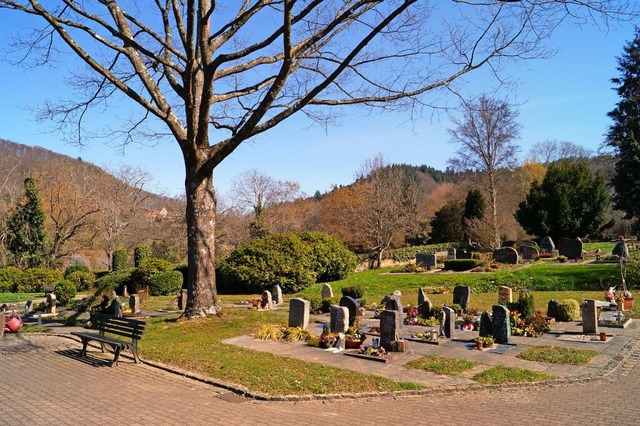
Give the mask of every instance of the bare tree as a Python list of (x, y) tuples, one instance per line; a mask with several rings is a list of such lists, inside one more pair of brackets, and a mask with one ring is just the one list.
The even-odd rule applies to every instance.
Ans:
[[(87, 72), (74, 75), (70, 82), (80, 93), (66, 102), (50, 104), (41, 117), (52, 120), (73, 139), (81, 142), (94, 132), (84, 123), (92, 106), (103, 108), (111, 101), (121, 102), (121, 94), (140, 107), (141, 113), (118, 131), (106, 131), (109, 141), (120, 135), (124, 144), (143, 136), (158, 136), (158, 122), (181, 148), (185, 166), (186, 217), (189, 259), (187, 317), (216, 313), (218, 306), (214, 269), (216, 212), (212, 170), (243, 142), (270, 129), (300, 111), (327, 124), (338, 115), (340, 106), (420, 107), (429, 103), (421, 96), (439, 88), (449, 88), (456, 79), (485, 65), (497, 72), (502, 59), (525, 59), (547, 55), (541, 42), (566, 18), (575, 20), (629, 18), (635, 3), (622, 0), (542, 0), (517, 2), (458, 0), (452, 2), (357, 0), (278, 0), (248, 0), (230, 3), (207, 0), (168, 0), (145, 3), (123, 0), (80, 2), (68, 0), (46, 3), (24, 0), (0, 0), (0, 7), (43, 19), (44, 26), (34, 31), (16, 33), (17, 46), (24, 48), (25, 57), (37, 53), (36, 64), (48, 62), (60, 51), (71, 52), (87, 65)], [(19, 38), (30, 33), (33, 38)]]
[(535, 162), (539, 162), (546, 166), (554, 162), (565, 160), (571, 160), (588, 159), (592, 154), (593, 152), (584, 147), (569, 141), (546, 140), (546, 141), (536, 143), (529, 149), (528, 158)]
[(517, 113), (506, 102), (481, 96), (477, 102), (464, 103), (462, 117), (452, 119), (455, 127), (449, 130), (452, 141), (460, 146), (456, 153), (457, 157), (449, 160), (449, 164), (457, 171), (473, 171), (470, 175), (489, 194), (490, 214), (489, 218), (491, 225), (493, 237), (492, 245), (497, 249), (501, 244), (498, 210), (498, 189), (500, 179), (509, 174), (517, 163), (516, 155), (520, 148), (513, 141), (519, 137), (519, 125), (516, 121)]

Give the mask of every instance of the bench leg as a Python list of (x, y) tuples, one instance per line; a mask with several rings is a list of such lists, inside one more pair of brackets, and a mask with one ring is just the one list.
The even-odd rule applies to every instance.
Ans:
[(137, 346), (137, 341), (134, 341), (133, 345), (131, 349), (133, 354), (135, 364), (136, 363), (142, 363), (142, 362), (139, 356), (138, 357)]
[(117, 366), (118, 365), (118, 361), (121, 349), (121, 347), (119, 346), (117, 346), (113, 348), (114, 350), (114, 359), (112, 363), (111, 367)]
[(105, 348), (105, 344), (101, 342), (100, 341), (101, 349), (102, 353), (105, 353), (106, 349)]
[(89, 339), (86, 338), (82, 338), (82, 342), (83, 346), (80, 353), (81, 356), (86, 356)]

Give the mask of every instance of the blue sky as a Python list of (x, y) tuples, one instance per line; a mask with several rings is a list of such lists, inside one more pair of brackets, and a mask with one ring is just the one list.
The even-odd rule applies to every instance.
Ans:
[[(445, 114), (428, 115), (422, 119), (410, 123), (406, 114), (374, 112), (368, 114), (355, 110), (339, 126), (326, 129), (311, 126), (302, 116), (293, 118), (267, 133), (242, 145), (215, 170), (215, 180), (218, 191), (223, 194), (229, 189), (231, 180), (244, 171), (254, 168), (277, 179), (297, 181), (306, 193), (312, 195), (316, 190), (327, 191), (333, 185), (350, 184), (363, 161), (382, 152), (391, 163), (426, 164), (443, 170), (455, 149), (448, 141), (449, 117)], [(618, 101), (609, 79), (616, 76), (616, 57), (620, 55), (625, 42), (634, 36), (631, 23), (605, 31), (590, 26), (561, 28), (546, 45), (559, 51), (554, 57), (509, 66), (505, 72), (517, 80), (516, 89), (497, 93), (519, 104), (519, 121), (522, 126), (520, 144), (524, 155), (534, 143), (550, 139), (571, 141), (593, 150), (598, 149), (609, 124), (606, 114)], [(65, 70), (63, 62), (53, 69), (41, 68), (25, 70), (0, 61), (0, 138), (30, 145), (36, 145), (104, 166), (127, 164), (139, 166), (151, 173), (158, 185), (171, 196), (183, 193), (184, 170), (180, 151), (175, 143), (166, 143), (153, 147), (132, 145), (122, 149), (114, 149), (96, 141), (83, 148), (66, 144), (57, 136), (47, 133), (47, 123), (36, 123), (34, 113), (28, 108), (69, 93), (62, 80)], [(482, 73), (471, 79), (465, 89), (468, 94), (479, 94), (495, 83)], [(6, 40), (11, 25), (0, 27), (0, 40)]]

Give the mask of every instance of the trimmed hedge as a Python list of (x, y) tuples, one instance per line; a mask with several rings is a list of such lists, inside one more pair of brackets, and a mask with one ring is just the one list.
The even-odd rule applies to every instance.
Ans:
[(127, 252), (123, 249), (119, 249), (114, 251), (112, 255), (112, 271), (114, 272), (122, 270), (129, 268)]
[(66, 278), (71, 274), (75, 272), (82, 272), (86, 273), (87, 272), (91, 272), (91, 271), (86, 265), (82, 264), (74, 264), (69, 266), (65, 269), (64, 276)]
[(134, 249), (134, 266), (139, 267), (143, 259), (151, 258), (153, 256), (153, 252), (150, 246), (146, 244), (138, 244)]
[(182, 287), (183, 283), (183, 274), (179, 271), (172, 270), (155, 274), (149, 279), (149, 291), (151, 296), (164, 296), (178, 293)]
[(577, 300), (571, 299), (566, 299), (558, 302), (557, 320), (563, 322), (573, 321), (579, 319), (581, 316), (580, 306)]
[(25, 271), (25, 275), (23, 281), (18, 286), (16, 290), (17, 292), (28, 293), (40, 292), (44, 291), (44, 286), (52, 286), (63, 279), (63, 273), (59, 271), (45, 268), (30, 268)]
[(481, 265), (483, 263), (477, 259), (451, 259), (444, 261), (444, 269), (454, 271), (465, 271), (470, 270)]
[(61, 305), (65, 305), (74, 299), (76, 295), (76, 285), (69, 280), (63, 279), (55, 283), (54, 293), (56, 297), (57, 303), (60, 303)]
[(138, 267), (132, 272), (131, 277), (132, 288), (130, 289), (132, 293), (136, 292), (147, 287), (151, 287), (151, 278), (158, 274), (171, 271), (174, 269), (174, 265), (170, 262), (162, 259), (154, 258), (148, 258), (142, 260), (139, 267)]
[(134, 269), (127, 269), (110, 273), (101, 277), (96, 280), (95, 285), (98, 294), (102, 293), (108, 295), (114, 290), (120, 293), (124, 286), (131, 287), (131, 275)]
[(74, 283), (78, 291), (83, 291), (87, 290), (92, 287), (96, 280), (95, 274), (90, 271), (75, 270), (70, 273), (65, 275), (66, 279)]
[(10, 266), (8, 267), (0, 268), (0, 293), (17, 292), (20, 285), (25, 279), (26, 273), (22, 270), (16, 267)]

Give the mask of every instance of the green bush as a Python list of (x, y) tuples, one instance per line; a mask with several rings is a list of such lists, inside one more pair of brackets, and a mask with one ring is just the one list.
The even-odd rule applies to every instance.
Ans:
[(152, 257), (153, 253), (151, 247), (145, 244), (138, 244), (134, 249), (134, 265), (136, 268), (140, 266), (142, 260)]
[(221, 292), (229, 292), (255, 294), (271, 288), (274, 284), (279, 284), (283, 292), (288, 294), (297, 292), (315, 283), (317, 275), (314, 270), (309, 245), (305, 243), (295, 234), (274, 234), (266, 237), (255, 239), (233, 251), (230, 256), (220, 263), (217, 269), (217, 281)]
[(640, 260), (635, 258), (631, 258), (627, 263), (625, 271), (625, 278), (627, 285), (631, 288), (640, 288)]
[(91, 272), (91, 271), (86, 265), (82, 264), (74, 264), (69, 266), (65, 269), (64, 276), (66, 278), (72, 273), (77, 271), (82, 272)]
[(323, 313), (329, 313), (332, 305), (338, 305), (340, 301), (336, 298), (326, 298), (321, 300), (320, 312)]
[(356, 267), (356, 256), (334, 237), (318, 232), (306, 232), (298, 235), (303, 242), (309, 245), (310, 251), (312, 258), (312, 266), (317, 276), (316, 282), (329, 282), (344, 279), (354, 272)]
[(444, 261), (444, 269), (454, 271), (465, 271), (470, 270), (481, 265), (481, 261), (477, 259), (452, 259)]
[(518, 301), (519, 307), (519, 311), (521, 318), (526, 322), (524, 323), (530, 324), (532, 318), (535, 313), (535, 306), (533, 294), (527, 291), (520, 291)]
[(173, 271), (161, 272), (156, 274), (151, 277), (149, 281), (149, 291), (151, 296), (165, 296), (178, 293), (182, 287), (183, 283), (183, 274), (179, 271), (171, 270)]
[(548, 303), (546, 316), (557, 319), (558, 315), (558, 311), (559, 301), (555, 299), (551, 299)]
[(92, 287), (96, 280), (95, 274), (90, 271), (75, 270), (70, 273), (65, 275), (66, 279), (74, 283), (78, 291), (83, 291), (87, 290)]
[(65, 305), (71, 301), (75, 297), (76, 293), (76, 286), (73, 282), (63, 279), (55, 283), (54, 293), (58, 304)]
[(364, 290), (359, 286), (346, 286), (341, 289), (341, 292), (343, 296), (348, 296), (353, 298), (357, 300), (363, 298), (364, 294)]
[(122, 270), (129, 268), (128, 262), (128, 258), (126, 250), (122, 249), (114, 251), (112, 255), (112, 271), (114, 272)]
[(96, 294), (101, 294), (110, 295), (111, 291), (123, 292), (121, 291), (124, 287), (131, 288), (131, 275), (134, 269), (127, 269), (110, 273), (99, 278), (95, 282), (95, 286), (97, 290)]
[(566, 299), (561, 301), (560, 301), (558, 305), (557, 320), (563, 322), (572, 321), (576, 320), (581, 317), (580, 305), (576, 300), (572, 299)]
[(26, 275), (24, 271), (16, 267), (10, 266), (8, 267), (0, 268), (0, 293), (9, 292), (17, 292), (20, 285), (25, 279)]
[(18, 286), (17, 291), (27, 293), (41, 292), (44, 290), (44, 286), (52, 286), (63, 279), (63, 275), (62, 272), (55, 270), (43, 268), (31, 268), (26, 270), (24, 278)]
[(139, 266), (131, 273), (131, 281), (132, 285), (131, 292), (137, 292), (137, 291), (151, 286), (151, 280), (156, 274), (173, 271), (174, 267), (172, 263), (162, 259), (152, 258), (142, 259)]

